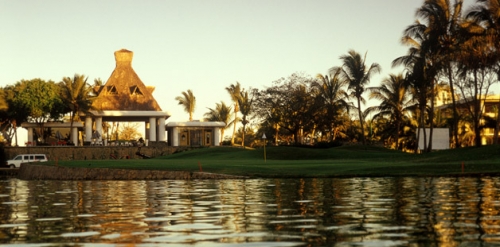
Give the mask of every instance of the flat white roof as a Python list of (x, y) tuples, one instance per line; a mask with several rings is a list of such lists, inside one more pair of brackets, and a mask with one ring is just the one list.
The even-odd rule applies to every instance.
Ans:
[(102, 111), (90, 110), (92, 111), (88, 111), (95, 116), (117, 117), (147, 117), (159, 117), (163, 116), (165, 117), (169, 117), (171, 116), (169, 112), (151, 111), (128, 111), (112, 110), (108, 110)]
[(187, 122), (170, 122), (166, 124), (166, 127), (224, 127), (226, 126), (224, 122), (209, 122), (193, 121), (189, 121)]

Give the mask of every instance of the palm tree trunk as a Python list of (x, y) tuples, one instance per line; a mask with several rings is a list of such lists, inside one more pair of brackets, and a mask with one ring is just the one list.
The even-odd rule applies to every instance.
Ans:
[[(235, 114), (233, 122), (233, 131), (231, 141), (231, 145), (234, 146), (234, 141), (236, 133), (236, 129), (237, 117), (237, 112), (235, 109)], [(235, 108), (236, 110), (236, 106), (237, 106), (235, 103)]]
[[(423, 138), (423, 143), (424, 145), (422, 150), (425, 152), (427, 151), (427, 135), (425, 125), (425, 99), (424, 102), (420, 102), (420, 121), (419, 128), (423, 129), (422, 130)], [(420, 136), (419, 138), (421, 138)]]
[(72, 142), (72, 136), (74, 120), (74, 114), (76, 114), (72, 111), (71, 113), (70, 111), (70, 126), (69, 137), (69, 141)]
[(396, 150), (399, 150), (399, 137), (400, 125), (400, 121), (398, 120), (396, 120), (396, 132), (395, 136), (396, 144)]
[(452, 128), (453, 136), (455, 140), (455, 148), (456, 148), (460, 147), (460, 143), (458, 137), (458, 114), (456, 104), (455, 94), (454, 87), (453, 79), (452, 78), (451, 66), (448, 62), (448, 76), (452, 100), (453, 118)]
[(479, 127), (480, 121), (480, 99), (478, 98), (479, 94), (477, 78), (477, 69), (474, 69), (474, 89), (473, 108), (473, 112), (474, 110), (473, 117), (474, 126), (475, 140), (475, 146), (480, 148), (481, 144), (481, 140), (480, 125)]
[(300, 133), (300, 129), (296, 130), (294, 132), (294, 141), (296, 146), (298, 146), (300, 142), (299, 138), (300, 134), (299, 131)]
[(13, 124), (14, 130), (15, 142), (16, 146), (15, 144), (16, 147), (20, 145), (18, 143), (17, 128), (17, 123), (14, 119)]
[(359, 97), (357, 98), (359, 119), (361, 128), (361, 136), (362, 144), (365, 145), (364, 128), (364, 122), (362, 113), (361, 108), (361, 102)]
[(244, 150), (245, 148), (245, 125), (247, 124), (243, 124), (243, 128), (242, 139), (242, 146)]
[(430, 125), (429, 128), (430, 129), (429, 133), (429, 137), (428, 152), (431, 152), (432, 150), (433, 135), (434, 121), (434, 105), (435, 93), (434, 84), (434, 80), (433, 78), (431, 85), (431, 96), (430, 94), (431, 100), (431, 104), (429, 114)]

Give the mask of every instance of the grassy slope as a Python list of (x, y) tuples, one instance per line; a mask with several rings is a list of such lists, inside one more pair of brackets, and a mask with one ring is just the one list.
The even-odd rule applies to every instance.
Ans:
[(204, 148), (146, 160), (122, 160), (60, 161), (59, 165), (78, 167), (105, 167), (135, 169), (150, 169), (199, 171), (200, 165), (203, 171), (210, 172), (263, 177), (318, 177), (341, 176), (397, 176), (420, 175), (462, 175), (462, 162), (464, 166), (465, 174), (500, 174), (500, 145), (492, 145), (479, 148), (468, 148), (435, 152), (428, 154), (409, 154), (378, 147), (350, 146), (327, 149), (315, 149), (292, 147), (266, 147), (266, 163), (264, 159), (264, 149), (255, 150), (225, 147)]

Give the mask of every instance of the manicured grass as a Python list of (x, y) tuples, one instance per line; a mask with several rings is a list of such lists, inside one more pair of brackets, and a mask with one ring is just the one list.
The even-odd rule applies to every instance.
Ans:
[[(71, 167), (90, 167), (136, 169), (198, 171), (208, 172), (259, 177), (324, 177), (347, 176), (416, 176), (473, 175), (500, 175), (500, 145), (490, 145), (479, 148), (467, 148), (439, 151), (426, 154), (408, 154), (379, 147), (363, 146), (348, 146), (326, 149), (301, 148), (297, 147), (266, 147), (266, 161), (264, 161), (264, 149), (247, 149), (228, 147), (221, 147), (203, 148), (151, 159), (137, 160), (96, 160), (74, 161), (59, 161), (57, 165)], [(462, 173), (462, 163), (464, 168)]]

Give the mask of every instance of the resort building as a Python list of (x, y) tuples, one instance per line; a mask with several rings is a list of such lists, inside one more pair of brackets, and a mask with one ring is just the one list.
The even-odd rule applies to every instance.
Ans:
[[(490, 95), (486, 96), (481, 96), (480, 107), (482, 116), (481, 121), (481, 134), (482, 144), (484, 145), (493, 144), (495, 136), (494, 133), (495, 128), (495, 124), (497, 120), (500, 106), (500, 95)], [(474, 130), (470, 118), (470, 110), (473, 107), (472, 98), (464, 98), (456, 101), (457, 109), (459, 115), (462, 116), (459, 123), (458, 134), (463, 146), (473, 146)], [(443, 120), (452, 118), (453, 114), (452, 102), (448, 101), (448, 103), (437, 106), (438, 113), (438, 117)]]
[[(221, 122), (202, 122), (198, 121), (165, 123), (170, 116), (169, 112), (163, 111), (153, 96), (154, 87), (145, 85), (141, 80), (132, 67), (133, 52), (122, 48), (114, 53), (116, 66), (111, 75), (104, 85), (98, 85), (93, 88), (96, 97), (92, 104), (91, 110), (87, 113), (80, 113), (80, 122), (74, 122), (72, 127), (65, 122), (44, 123), (45, 128), (57, 129), (58, 136), (44, 140), (45, 144), (52, 145), (59, 143), (59, 139), (71, 136), (70, 142), (80, 146), (85, 145), (109, 145), (112, 138), (108, 130), (103, 129), (104, 123), (137, 122), (144, 123), (145, 143), (164, 143), (173, 146), (218, 146), (220, 142), (220, 128), (226, 125)], [(34, 131), (41, 126), (34, 123), (24, 123), (20, 125), (28, 130), (28, 145), (35, 145)], [(65, 132), (62, 136), (60, 132)]]
[(210, 122), (191, 121), (187, 122), (169, 122), (166, 127), (168, 134), (169, 146), (219, 146), (221, 141), (220, 129), (225, 127), (225, 124), (222, 122)]
[(131, 66), (133, 56), (133, 52), (128, 50), (123, 49), (115, 52), (116, 67), (107, 81), (104, 86), (97, 86), (94, 90), (97, 96), (92, 105), (92, 109), (87, 115), (80, 115), (85, 124), (84, 141), (88, 143), (96, 142), (101, 144), (103, 135), (102, 122), (143, 122), (145, 126), (145, 139), (151, 142), (165, 142), (165, 120), (169, 118), (170, 114), (162, 110), (152, 95), (154, 88), (150, 86), (146, 87)]

